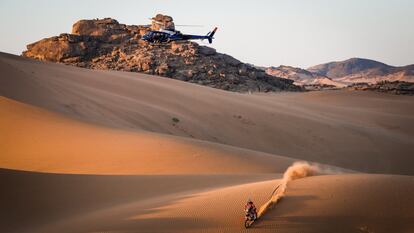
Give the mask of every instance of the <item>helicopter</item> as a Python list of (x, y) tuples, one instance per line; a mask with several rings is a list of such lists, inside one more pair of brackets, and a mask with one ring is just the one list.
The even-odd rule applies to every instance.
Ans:
[[(168, 27), (162, 22), (151, 19), (155, 24), (157, 24), (161, 25), (160, 30), (151, 30), (147, 32), (143, 35), (141, 39), (150, 43), (169, 43), (175, 41), (199, 40), (202, 40), (207, 39), (210, 44), (213, 42), (215, 32), (217, 31), (217, 27), (216, 27), (210, 32), (206, 34), (208, 35), (196, 35), (184, 34), (179, 31), (175, 29), (174, 25), (171, 26), (173, 27)], [(194, 25), (180, 25), (183, 26), (196, 26)]]

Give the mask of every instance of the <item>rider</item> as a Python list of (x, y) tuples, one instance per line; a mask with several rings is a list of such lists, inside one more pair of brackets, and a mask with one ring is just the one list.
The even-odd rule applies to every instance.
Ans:
[(258, 219), (257, 218), (257, 215), (256, 208), (252, 200), (249, 198), (246, 205), (245, 204), (245, 209), (247, 212), (248, 213), (253, 215), (254, 220)]

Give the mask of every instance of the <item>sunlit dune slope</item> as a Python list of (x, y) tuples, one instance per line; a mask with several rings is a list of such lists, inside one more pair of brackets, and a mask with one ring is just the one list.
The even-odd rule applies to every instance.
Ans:
[(143, 132), (131, 132), (105, 128), (78, 122), (44, 110), (0, 97), (0, 128), (2, 132), (0, 136), (0, 167), (5, 168), (33, 171), (82, 174), (178, 174), (191, 173), (195, 174), (206, 173), (281, 173), (291, 164), (292, 160), (287, 158), (213, 143)]
[[(411, 194), (414, 190), (414, 177), (379, 175), (336, 175), (320, 176), (296, 180), (289, 184), (285, 197), (271, 210), (264, 215), (248, 232), (361, 232), (365, 229), (374, 232), (409, 232), (414, 229), (414, 198)], [(214, 232), (220, 231), (229, 232), (243, 232), (243, 205), (250, 196), (259, 206), (265, 202), (275, 187), (279, 184), (279, 180), (277, 180), (236, 186), (198, 194), (170, 205), (155, 209), (152, 213), (131, 217), (138, 222), (150, 219), (154, 222), (158, 220), (165, 224), (164, 228), (169, 226), (169, 219), (177, 218), (187, 220), (180, 226), (175, 226), (176, 232), (184, 231), (193, 232), (201, 231)], [(149, 231), (153, 226), (147, 226)], [(163, 230), (162, 225), (158, 229)]]

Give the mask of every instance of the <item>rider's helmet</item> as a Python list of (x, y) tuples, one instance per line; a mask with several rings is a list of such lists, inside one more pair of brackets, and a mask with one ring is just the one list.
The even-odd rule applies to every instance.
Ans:
[(247, 203), (251, 204), (252, 203), (254, 202), (249, 198), (248, 197)]

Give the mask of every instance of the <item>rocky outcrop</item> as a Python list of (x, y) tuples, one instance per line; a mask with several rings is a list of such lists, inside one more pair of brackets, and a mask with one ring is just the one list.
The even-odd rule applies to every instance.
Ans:
[(27, 51), (23, 52), (23, 56), (37, 59), (50, 61), (57, 62), (66, 62), (77, 61), (81, 58), (88, 58), (95, 56), (97, 52), (97, 49), (100, 43), (100, 39), (94, 37), (86, 36), (79, 36), (67, 34), (60, 34), (62, 35), (41, 40), (35, 43), (27, 45)]
[(375, 84), (361, 83), (356, 83), (348, 87), (349, 90), (368, 90), (382, 92), (401, 95), (414, 95), (414, 83), (407, 82), (401, 81), (381, 81)]
[(173, 18), (170, 16), (159, 14), (158, 14), (154, 17), (150, 19), (152, 19), (152, 23), (151, 28), (153, 30), (167, 29), (168, 30), (175, 30), (175, 25), (173, 21)]
[[(228, 55), (219, 53), (215, 49), (192, 42), (174, 43), (159, 45), (149, 44), (139, 39), (144, 33), (159, 24), (154, 22), (151, 26), (142, 26), (121, 24), (115, 20), (110, 18), (91, 20), (80, 20), (73, 25), (72, 34), (65, 34), (41, 40), (27, 46), (27, 51), (23, 52), (23, 56), (38, 59), (68, 64), (91, 69), (105, 69), (147, 73), (181, 80), (226, 90), (242, 92), (254, 91), (261, 92), (278, 91), (282, 90), (295, 91), (302, 89), (294, 84), (291, 80), (269, 75), (264, 71), (242, 62)], [(171, 16), (158, 15), (153, 19), (167, 25), (174, 26)]]

